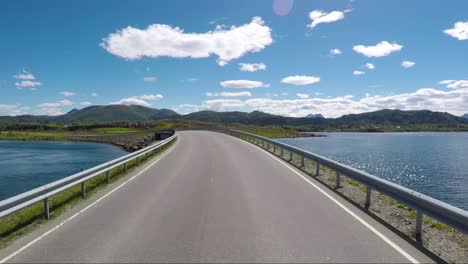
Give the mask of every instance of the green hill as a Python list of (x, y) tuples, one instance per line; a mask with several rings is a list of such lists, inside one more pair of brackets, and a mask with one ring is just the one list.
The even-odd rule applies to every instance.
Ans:
[(361, 125), (372, 124), (395, 125), (405, 125), (428, 124), (466, 124), (468, 123), (466, 119), (447, 113), (427, 111), (429, 110), (410, 111), (394, 110), (385, 109), (373, 112), (345, 115), (335, 120), (340, 124)]
[(106, 122), (127, 120), (130, 121), (147, 121), (165, 119), (171, 118), (179, 116), (176, 112), (166, 109), (157, 109), (134, 105), (129, 106), (125, 105), (108, 105), (104, 106), (92, 106), (79, 110), (75, 109), (64, 115), (57, 117), (57, 121), (62, 123), (85, 122)]
[(329, 126), (350, 126), (373, 125), (390, 125), (397, 126), (434, 124), (447, 126), (468, 125), (468, 119), (452, 115), (448, 113), (434, 112), (425, 110), (415, 111), (389, 110), (381, 110), (373, 112), (346, 115), (336, 119), (328, 118), (312, 118), (308, 117), (296, 118), (270, 114), (259, 111), (254, 111), (249, 113), (236, 111), (230, 112), (219, 112), (207, 110), (181, 115), (171, 110), (165, 109), (157, 109), (134, 105), (130, 106), (122, 105), (107, 105), (103, 106), (92, 106), (84, 108), (80, 110), (75, 109), (63, 115), (55, 116), (34, 116), (30, 115), (14, 116), (6, 116), (0, 117), (0, 127), (3, 127), (20, 124), (64, 124), (102, 122), (129, 121), (151, 121), (167, 119), (176, 119), (200, 121), (228, 124), (261, 125), (318, 126), (324, 127)]

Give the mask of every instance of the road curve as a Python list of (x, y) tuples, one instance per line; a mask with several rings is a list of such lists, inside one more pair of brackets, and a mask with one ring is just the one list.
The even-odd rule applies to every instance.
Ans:
[[(173, 148), (159, 161), (122, 187), (23, 250), (18, 251), (8, 262), (108, 262), (314, 262), (386, 262), (410, 262), (408, 258), (342, 208), (283, 163), (261, 149), (235, 138), (212, 132), (188, 131), (179, 133), (179, 139)], [(379, 230), (395, 244), (419, 262), (431, 261), (408, 244), (375, 222), (369, 222), (375, 229)], [(350, 209), (367, 221), (372, 221), (358, 210)], [(348, 207), (353, 208), (332, 193), (330, 195)]]

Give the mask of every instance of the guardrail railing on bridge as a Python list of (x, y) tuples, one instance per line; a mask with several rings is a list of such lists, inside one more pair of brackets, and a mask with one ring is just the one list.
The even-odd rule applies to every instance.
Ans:
[(100, 175), (106, 174), (106, 179), (107, 183), (110, 183), (110, 170), (122, 166), (127, 173), (127, 164), (135, 159), (138, 165), (142, 157), (148, 160), (148, 155), (160, 152), (161, 148), (172, 142), (177, 136), (176, 134), (164, 140), (132, 153), (78, 173), (42, 186), (27, 192), (15, 196), (2, 201), (0, 201), (0, 218), (4, 217), (22, 209), (32, 205), (42, 200), (44, 204), (44, 215), (48, 220), (50, 217), (49, 202), (49, 197), (59, 193), (77, 185), (81, 183), (81, 196), (84, 198), (86, 191), (85, 182)]
[(209, 130), (227, 134), (234, 136), (255, 144), (263, 148), (270, 149), (270, 143), (273, 147), (275, 153), (278, 148), (281, 152), (281, 158), (284, 150), (289, 151), (289, 157), (286, 161), (292, 164), (293, 153), (300, 157), (300, 164), (295, 167), (304, 168), (306, 158), (312, 161), (316, 164), (314, 176), (319, 176), (320, 166), (327, 167), (336, 173), (336, 180), (335, 187), (340, 188), (341, 175), (344, 175), (365, 185), (366, 187), (366, 197), (365, 208), (368, 209), (371, 203), (371, 191), (375, 190), (385, 195), (403, 203), (417, 211), (415, 231), (415, 237), (418, 242), (422, 242), (422, 226), (423, 214), (427, 215), (433, 218), (465, 233), (468, 233), (468, 212), (423, 194), (351, 167), (314, 153), (267, 138), (246, 132), (224, 128), (209, 128)]

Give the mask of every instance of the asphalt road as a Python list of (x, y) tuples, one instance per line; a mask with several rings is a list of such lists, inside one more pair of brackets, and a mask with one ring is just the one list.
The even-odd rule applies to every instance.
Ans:
[[(35, 241), (22, 251), (17, 245), (16, 254), (8, 262), (192, 262), (371, 262), (408, 262), (412, 259), (425, 263), (430, 260), (404, 241), (328, 190), (320, 191), (285, 163), (256, 147), (232, 137), (210, 132), (192, 131), (179, 133), (179, 139), (175, 145), (163, 158), (123, 186), (51, 232)], [(350, 209), (346, 210), (335, 201)], [(356, 215), (363, 220), (356, 219)]]

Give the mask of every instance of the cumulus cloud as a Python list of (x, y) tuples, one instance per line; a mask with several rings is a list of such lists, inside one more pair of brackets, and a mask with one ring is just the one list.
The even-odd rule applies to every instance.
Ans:
[(312, 21), (311, 24), (307, 25), (310, 28), (315, 28), (318, 24), (325, 23), (329, 23), (336, 22), (336, 21), (344, 19), (346, 13), (351, 12), (350, 8), (349, 10), (339, 11), (333, 11), (328, 13), (321, 10), (314, 10), (309, 13), (309, 17)]
[(363, 66), (366, 68), (371, 70), (375, 69), (375, 65), (371, 63), (367, 63)]
[(22, 73), (15, 75), (14, 74), (14, 78), (22, 80), (35, 80), (35, 76), (32, 74), (25, 71), (22, 72)]
[(88, 101), (84, 101), (86, 102), (81, 102), (80, 105), (87, 106), (92, 105), (92, 103)]
[(330, 55), (334, 56), (332, 55), (338, 55), (342, 54), (342, 51), (338, 49), (331, 49), (330, 51)]
[(44, 103), (39, 105), (39, 110), (40, 114), (51, 115), (61, 115), (65, 113), (62, 110), (63, 107), (72, 106), (73, 104), (74, 103), (68, 100), (61, 100), (61, 101), (53, 103)]
[(114, 105), (138, 105), (142, 106), (149, 107), (152, 105), (145, 101), (134, 97), (129, 97), (131, 98), (126, 98), (122, 99), (119, 101), (109, 103), (109, 104)]
[(143, 78), (144, 82), (154, 82), (158, 79), (155, 77), (151, 76), (149, 77), (145, 77)]
[(225, 88), (237, 88), (250, 89), (262, 87), (269, 87), (269, 84), (266, 84), (260, 81), (244, 80), (228, 80), (220, 83), (221, 86)]
[(320, 82), (320, 77), (310, 76), (300, 75), (297, 75), (293, 76), (288, 76), (282, 79), (281, 81), (282, 83), (291, 84), (299, 86), (300, 85), (306, 85), (315, 83)]
[(357, 70), (353, 71), (353, 74), (356, 75), (363, 75), (366, 73), (364, 71), (360, 71)]
[(409, 68), (413, 67), (416, 63), (411, 61), (406, 61), (406, 60), (402, 62), (401, 65), (401, 66), (405, 68)]
[(0, 111), (1, 115), (17, 116), (18, 115), (30, 114), (31, 112), (31, 108), (27, 106), (23, 106), (18, 104), (0, 104)]
[(16, 84), (15, 85), (18, 89), (27, 88), (34, 88), (38, 86), (40, 86), (43, 84), (40, 82), (29, 80), (23, 80), (19, 82), (14, 83)]
[(140, 99), (143, 100), (159, 100), (165, 98), (160, 94), (151, 94), (153, 95), (149, 95), (135, 96), (134, 98)]
[(242, 71), (254, 72), (257, 71), (262, 70), (266, 70), (267, 67), (266, 66), (264, 63), (250, 63), (252, 64), (246, 63), (239, 63), (240, 69)]
[(371, 46), (357, 45), (353, 47), (353, 50), (358, 53), (362, 54), (367, 57), (380, 57), (387, 56), (394, 52), (400, 51), (404, 46), (400, 45), (396, 43), (390, 43), (386, 41), (383, 41), (373, 46)]
[(305, 99), (310, 97), (310, 95), (302, 93), (297, 93), (297, 95), (296, 93), (297, 97), (302, 98), (300, 99)]
[(228, 92), (214, 93), (208, 92), (207, 91), (206, 96), (211, 97), (249, 97), (253, 95), (249, 92), (245, 91), (246, 92)]
[(340, 96), (332, 98), (301, 98), (289, 100), (266, 98), (255, 98), (243, 100), (231, 99), (221, 99), (204, 101), (201, 105), (192, 105), (192, 109), (202, 110), (207, 109), (221, 111), (243, 110), (245, 111), (258, 110), (269, 113), (287, 116), (302, 117), (312, 113), (320, 113), (327, 117), (338, 117), (345, 114), (356, 113), (354, 114), (385, 109), (418, 110), (428, 110), (445, 112), (449, 112), (458, 116), (464, 114), (468, 108), (468, 88), (445, 91), (432, 88), (424, 88), (413, 92), (386, 96), (382, 95), (368, 95), (360, 99), (356, 99), (351, 95)]
[(33, 74), (28, 72), (24, 70), (22, 70), (22, 72), (18, 74), (13, 76), (14, 78), (20, 80), (17, 82), (15, 82), (15, 87), (16, 85), (17, 89), (29, 88), (32, 90), (37, 90), (37, 86), (41, 86), (43, 84), (40, 82), (36, 81), (35, 82), (36, 78)]
[(444, 33), (449, 35), (459, 40), (467, 40), (468, 38), (468, 21), (462, 22), (460, 21), (455, 23), (453, 28), (444, 30)]
[(237, 27), (233, 26), (228, 29), (221, 27), (216, 27), (215, 31), (211, 31), (204, 33), (185, 33), (183, 29), (163, 24), (154, 24), (149, 26), (145, 29), (140, 29), (129, 26), (107, 36), (99, 45), (112, 54), (130, 60), (136, 60), (145, 57), (155, 58), (163, 56), (177, 58), (206, 58), (214, 55), (218, 57), (217, 61), (219, 65), (224, 65), (232, 60), (237, 59), (250, 52), (258, 52), (271, 45), (273, 41), (270, 28), (266, 25), (261, 17), (254, 17), (251, 22)]
[(142, 106), (149, 107), (152, 105), (146, 101), (148, 101), (159, 100), (165, 98), (160, 94), (154, 94), (152, 95), (147, 95), (135, 96), (127, 98), (122, 99), (118, 101), (109, 103), (111, 105), (117, 104), (124, 105), (138, 105)]
[(98, 95), (98, 94), (94, 92), (92, 93), (91, 94), (92, 97), (97, 97)]
[(454, 89), (463, 89), (468, 88), (468, 80), (444, 80), (440, 82), (439, 83), (439, 84), (446, 85), (447, 88)]
[(60, 94), (66, 97), (68, 97), (76, 95), (74, 92), (64, 91), (62, 92), (60, 92)]

